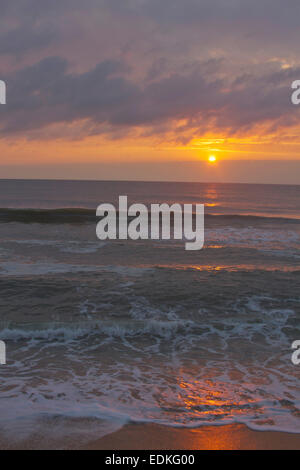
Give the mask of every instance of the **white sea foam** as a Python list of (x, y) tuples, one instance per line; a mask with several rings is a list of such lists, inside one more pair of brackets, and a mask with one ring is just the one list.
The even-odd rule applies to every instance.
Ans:
[[(126, 422), (153, 422), (175, 426), (194, 427), (210, 424), (243, 423), (254, 429), (299, 432), (299, 400), (297, 371), (290, 361), (290, 352), (285, 350), (287, 341), (282, 329), (288, 320), (295, 317), (296, 312), (289, 308), (276, 308), (276, 299), (265, 295), (239, 299), (232, 305), (230, 316), (228, 306), (221, 319), (210, 311), (199, 310), (198, 317), (186, 320), (180, 309), (161, 309), (153, 307), (141, 296), (131, 300), (130, 318), (95, 321), (85, 321), (69, 324), (54, 323), (6, 328), (0, 331), (0, 338), (7, 342), (9, 368), (0, 369), (4, 379), (0, 382), (2, 427), (10, 432), (21, 426), (24, 432), (30, 432), (43, 422), (49, 433), (56, 433), (55, 419), (71, 424), (72, 420), (79, 419), (77, 428), (84, 434), (99, 424), (99, 436), (112, 431), (110, 426), (121, 426)], [(67, 434), (67, 427), (59, 425), (59, 430)], [(82, 313), (88, 313), (84, 304)], [(97, 424), (91, 424), (90, 419), (96, 420)], [(48, 365), (45, 370), (45, 356)]]
[[(103, 426), (102, 435), (111, 431), (111, 425), (120, 426), (127, 422), (154, 422), (167, 425), (186, 427), (196, 427), (211, 424), (243, 423), (254, 429), (299, 432), (299, 418), (296, 413), (300, 403), (297, 393), (297, 377), (292, 375), (286, 366), (280, 365), (275, 369), (267, 365), (256, 363), (254, 367), (247, 367), (237, 360), (235, 364), (211, 359), (200, 367), (196, 367), (194, 361), (187, 357), (182, 359), (176, 354), (163, 356), (162, 352), (145, 356), (139, 355), (133, 350), (128, 350), (123, 360), (114, 355), (112, 345), (105, 357), (96, 354), (96, 346), (82, 344), (81, 357), (73, 343), (64, 350), (54, 348), (50, 344), (48, 353), (50, 362), (49, 371), (43, 370), (43, 358), (37, 355), (36, 345), (32, 344), (24, 357), (24, 376), (12, 374), (5, 377), (5, 383), (0, 406), (2, 427), (11, 431), (17, 427), (26, 423), (27, 432), (36, 429), (36, 422), (44, 421), (47, 427), (52, 419), (64, 418), (83, 420), (87, 418), (107, 422), (107, 427)], [(90, 421), (83, 421), (87, 432), (91, 424)], [(84, 363), (87, 356), (89, 359), (88, 364)], [(60, 360), (61, 354), (64, 359), (64, 364)], [(18, 368), (23, 365), (19, 361)], [(43, 354), (47, 353), (44, 347)], [(61, 371), (58, 375), (55, 370)], [(56, 432), (55, 426), (51, 429)]]

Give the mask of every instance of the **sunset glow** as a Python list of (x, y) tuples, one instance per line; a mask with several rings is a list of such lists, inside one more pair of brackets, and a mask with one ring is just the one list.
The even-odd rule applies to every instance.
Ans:
[[(0, 78), (6, 85), (6, 104), (0, 108), (0, 177), (5, 178), (63, 178), (189, 181), (266, 182), (298, 184), (300, 171), (299, 106), (292, 105), (292, 84), (299, 80), (299, 55), (294, 36), (298, 32), (291, 9), (286, 14), (286, 22), (277, 23), (282, 16), (280, 6), (273, 16), (258, 23), (252, 19), (261, 16), (259, 1), (253, 5), (253, 18), (242, 4), (237, 10), (235, 3), (199, 1), (173, 2), (167, 0), (162, 3), (152, 0), (125, 2), (97, 2), (87, 0), (86, 5), (77, 2), (72, 9), (62, 1), (58, 18), (50, 14), (49, 7), (35, 9), (28, 3), (29, 12), (8, 7), (1, 15), (6, 27), (0, 53)], [(211, 18), (220, 26), (212, 35)], [(136, 14), (138, 21), (131, 23)], [(223, 18), (235, 18), (227, 22)], [(26, 22), (27, 15), (33, 19)]]

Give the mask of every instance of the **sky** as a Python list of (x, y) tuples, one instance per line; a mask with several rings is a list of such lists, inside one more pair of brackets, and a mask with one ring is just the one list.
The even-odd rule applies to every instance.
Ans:
[[(299, 36), (300, 0), (119, 0), (52, 0), (48, 2), (37, 0), (0, 0), (0, 79), (5, 81), (7, 88), (6, 105), (0, 105), (0, 178), (126, 179), (151, 180), (248, 182), (300, 184), (300, 107), (291, 103), (292, 81), (300, 79)], [(214, 163), (207, 162), (210, 155), (217, 157)]]

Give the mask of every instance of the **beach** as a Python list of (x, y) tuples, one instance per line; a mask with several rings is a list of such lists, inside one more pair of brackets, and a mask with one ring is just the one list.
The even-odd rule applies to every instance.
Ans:
[(105, 450), (109, 451), (128, 450), (248, 450), (298, 450), (300, 446), (300, 434), (294, 434), (268, 431), (264, 432), (251, 430), (243, 425), (210, 426), (197, 429), (183, 429), (152, 424), (130, 424), (115, 432), (99, 439), (92, 440), (82, 445), (81, 441), (74, 441), (68, 440), (64, 443), (54, 440), (45, 440), (40, 436), (35, 436), (17, 443), (0, 440), (0, 449), (15, 449), (32, 450), (39, 449), (43, 450), (52, 449)]
[(198, 429), (182, 429), (166, 427), (152, 424), (143, 425), (130, 425), (115, 433), (107, 436), (97, 441), (89, 443), (86, 448), (92, 450), (101, 449), (112, 450), (117, 449), (124, 450), (141, 449), (158, 450), (269, 450), (292, 450), (300, 448), (300, 434), (293, 434), (278, 432), (267, 432), (253, 431), (243, 425), (211, 426)]

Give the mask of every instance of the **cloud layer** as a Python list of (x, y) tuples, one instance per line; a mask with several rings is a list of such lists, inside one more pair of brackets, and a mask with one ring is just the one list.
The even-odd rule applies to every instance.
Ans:
[(300, 4), (295, 0), (282, 1), (276, 0), (227, 0), (163, 0), (87, 0), (83, 2), (67, 0), (44, 2), (33, 0), (20, 0), (13, 2), (2, 0), (0, 26), (0, 78), (6, 80), (8, 92), (7, 107), (0, 109), (0, 131), (2, 136), (43, 134), (49, 126), (81, 123), (79, 132), (83, 135), (107, 134), (116, 137), (135, 132), (145, 135), (168, 136), (183, 142), (209, 131), (236, 134), (259, 128), (267, 132), (296, 125), (300, 113), (290, 105), (290, 82), (300, 78), (300, 64), (298, 57), (297, 45)]

